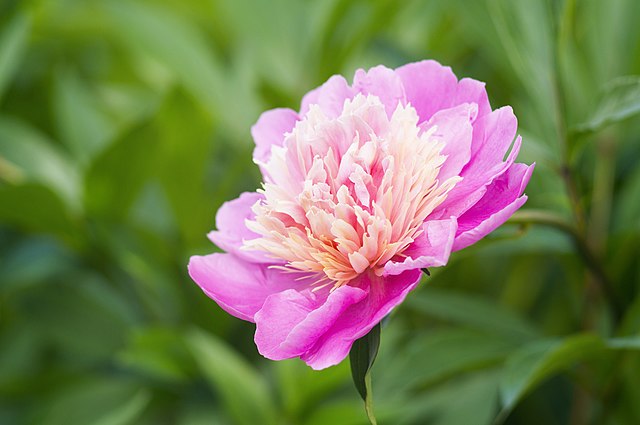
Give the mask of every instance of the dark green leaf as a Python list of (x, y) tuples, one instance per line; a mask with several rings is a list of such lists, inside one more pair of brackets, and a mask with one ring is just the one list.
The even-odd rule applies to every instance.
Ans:
[(50, 403), (43, 403), (42, 420), (37, 422), (45, 425), (131, 425), (136, 424), (139, 417), (150, 401), (150, 395), (148, 391), (136, 383), (120, 381), (104, 377), (100, 379), (95, 379), (88, 382), (72, 383), (57, 390)]
[(158, 153), (157, 148), (158, 131), (150, 124), (144, 124), (123, 135), (99, 155), (95, 159), (86, 173), (84, 198), (86, 211), (93, 216), (104, 217), (122, 217), (128, 214), (133, 203), (152, 173)]
[(368, 334), (355, 341), (350, 351), (349, 356), (353, 381), (362, 399), (366, 401), (368, 397), (368, 390), (366, 380), (375, 361), (378, 352), (380, 341), (380, 326), (378, 323)]
[(606, 349), (605, 343), (598, 337), (594, 335), (579, 335), (560, 340), (542, 340), (526, 345), (511, 356), (507, 360), (501, 386), (501, 400), (503, 408), (503, 415), (508, 413), (523, 397), (534, 389), (542, 382), (576, 363), (596, 355)]
[(460, 324), (487, 332), (501, 334), (519, 340), (531, 339), (537, 335), (536, 329), (523, 318), (495, 303), (469, 294), (456, 293), (452, 291), (447, 291), (430, 286), (426, 286), (411, 296), (407, 301), (409, 307), (435, 318), (441, 319), (450, 322)]
[(73, 239), (75, 232), (74, 222), (69, 213), (66, 206), (60, 198), (48, 188), (38, 184), (29, 183), (15, 186), (11, 185), (0, 185), (0, 222), (8, 224), (29, 231), (56, 234), (63, 240)]
[(507, 355), (517, 348), (517, 343), (500, 335), (473, 330), (453, 328), (443, 329), (411, 335), (411, 342), (386, 361), (377, 375), (380, 382), (377, 393), (392, 394), (401, 391), (409, 392), (435, 385), (448, 378), (476, 370), (494, 367), (502, 362)]

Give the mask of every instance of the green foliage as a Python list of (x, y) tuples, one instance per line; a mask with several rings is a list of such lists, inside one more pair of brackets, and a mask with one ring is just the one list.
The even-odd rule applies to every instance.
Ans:
[(348, 362), (317, 373), (298, 360), (271, 362), (259, 357), (252, 342), (253, 326), (228, 316), (192, 283), (185, 270), (190, 255), (215, 251), (204, 235), (214, 226), (215, 211), (223, 202), (259, 185), (259, 172), (252, 162), (250, 128), (264, 109), (281, 106), (298, 107), (301, 96), (336, 72), (351, 76), (356, 68), (382, 63), (392, 67), (428, 57), (450, 65), (459, 76), (485, 80), (493, 106), (513, 105), (524, 140), (520, 160), (538, 163), (527, 192), (530, 201), (512, 222), (478, 244), (454, 255), (397, 309), (382, 330), (379, 355), (371, 375), (376, 415), (380, 424), (519, 424), (640, 424), (640, 270), (637, 259), (640, 248), (640, 25), (640, 2), (635, 0), (481, 1), (213, 0), (209, 1), (31, 0), (0, 2), (0, 424), (283, 424), (367, 424), (361, 401), (352, 385)]

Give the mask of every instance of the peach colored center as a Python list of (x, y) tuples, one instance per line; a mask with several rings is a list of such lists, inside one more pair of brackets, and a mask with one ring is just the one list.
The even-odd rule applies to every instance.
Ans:
[(431, 137), (436, 128), (421, 132), (418, 126), (418, 115), (411, 105), (399, 105), (389, 119), (384, 106), (376, 96), (357, 95), (354, 99), (345, 101), (341, 115), (336, 118), (328, 118), (317, 105), (312, 105), (308, 113), (285, 138), (283, 146), (273, 146), (270, 160), (262, 166), (266, 176), (262, 191), (266, 199), (254, 204), (255, 220), (246, 222), (248, 228), (262, 237), (244, 242), (244, 249), (261, 250), (284, 263), (280, 267), (293, 272), (306, 272), (301, 277), (315, 276), (317, 289), (332, 284), (334, 289), (349, 282), (364, 272), (382, 276), (384, 264), (391, 259), (402, 258), (402, 253), (422, 231), (422, 224), (429, 214), (444, 200), (451, 189), (461, 178), (456, 176), (439, 183), (437, 177), (446, 157), (440, 153), (444, 145)]

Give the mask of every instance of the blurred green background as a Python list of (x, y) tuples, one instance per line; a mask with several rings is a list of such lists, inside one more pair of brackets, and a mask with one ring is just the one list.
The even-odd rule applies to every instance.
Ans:
[(251, 161), (252, 142), (249, 131), (261, 111), (282, 105), (297, 109), (302, 95), (338, 72), (350, 77), (356, 68), (384, 64), (391, 67), (430, 57), (452, 66), (457, 75), (486, 81), (492, 106), (513, 105), (524, 141), (520, 162), (537, 162), (524, 209), (510, 223), (475, 246), (453, 255), (449, 265), (436, 271), (400, 307), (383, 330), (381, 353), (372, 373), (377, 414), (382, 424), (491, 424), (496, 417), (508, 424), (640, 424), (640, 119), (640, 3), (636, 0), (463, 1), (227, 0), (178, 1), (54, 0), (0, 0), (0, 423), (53, 425), (206, 424), (346, 425), (367, 423), (362, 404), (350, 380), (348, 362), (317, 373), (298, 360), (272, 362), (259, 357), (253, 344), (253, 326), (223, 313), (186, 275), (188, 256), (216, 250), (205, 238), (221, 203), (259, 186), (259, 172)]

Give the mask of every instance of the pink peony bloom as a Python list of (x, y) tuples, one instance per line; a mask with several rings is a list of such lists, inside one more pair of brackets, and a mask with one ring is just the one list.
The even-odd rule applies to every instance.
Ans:
[(209, 238), (228, 253), (191, 257), (188, 272), (207, 295), (233, 316), (256, 323), (255, 341), (262, 356), (276, 360), (299, 357), (316, 370), (337, 364), (346, 357), (354, 341), (366, 334), (419, 284), (422, 268), (446, 265), (451, 253), (475, 243), (508, 219), (528, 199), (523, 193), (534, 167), (514, 162), (522, 140), (516, 136), (517, 120), (509, 106), (492, 111), (483, 83), (470, 79), (457, 80), (451, 69), (433, 61), (422, 61), (391, 70), (382, 66), (356, 72), (352, 86), (342, 76), (335, 76), (303, 98), (300, 113), (285, 108), (266, 111), (251, 130), (255, 143), (254, 159), (264, 175), (263, 188), (222, 205), (216, 216), (217, 231), (210, 232)]

